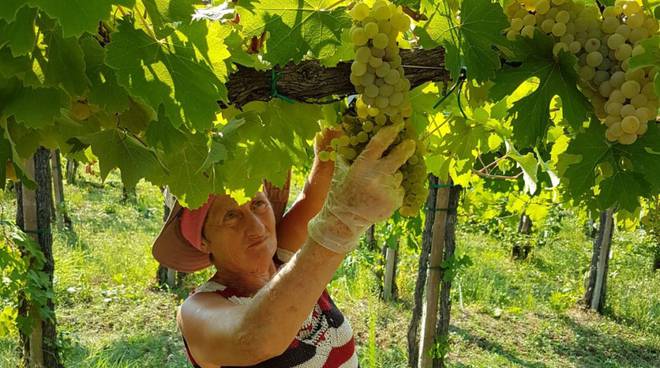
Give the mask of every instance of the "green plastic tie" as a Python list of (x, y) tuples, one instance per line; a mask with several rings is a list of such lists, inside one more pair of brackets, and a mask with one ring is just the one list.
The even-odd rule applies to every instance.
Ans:
[(457, 209), (458, 208), (431, 208), (427, 207), (424, 209), (437, 212), (444, 211), (448, 213), (449, 214), (455, 214)]
[(287, 96), (283, 95), (278, 92), (277, 86), (277, 82), (279, 78), (280, 74), (281, 73), (272, 68), (271, 73), (272, 71), (271, 78), (271, 95), (272, 97), (281, 99), (291, 104), (295, 103), (295, 101)]

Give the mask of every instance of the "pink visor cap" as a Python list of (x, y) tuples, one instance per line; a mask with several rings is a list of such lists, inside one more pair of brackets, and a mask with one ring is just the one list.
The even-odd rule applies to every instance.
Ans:
[(180, 218), (180, 230), (183, 237), (195, 248), (201, 252), (209, 254), (208, 252), (202, 249), (203, 229), (206, 217), (216, 197), (212, 195), (210, 195), (206, 203), (197, 209), (191, 210), (184, 207)]

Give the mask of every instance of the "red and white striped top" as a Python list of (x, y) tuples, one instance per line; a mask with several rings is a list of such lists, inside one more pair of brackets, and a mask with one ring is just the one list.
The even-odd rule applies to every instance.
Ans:
[[(313, 309), (287, 350), (281, 355), (262, 362), (251, 367), (262, 368), (358, 368), (358, 360), (351, 326), (333, 302), (325, 289)], [(209, 281), (197, 289), (192, 293), (207, 292), (215, 293), (239, 305), (250, 301), (251, 297), (241, 297), (237, 291), (213, 281)], [(279, 248), (276, 261), (288, 261), (291, 255)], [(184, 339), (187, 356), (194, 367), (199, 367), (192, 357)]]

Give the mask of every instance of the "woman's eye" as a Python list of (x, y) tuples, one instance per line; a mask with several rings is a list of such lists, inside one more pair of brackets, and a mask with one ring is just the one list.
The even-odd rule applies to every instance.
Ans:
[(259, 210), (267, 207), (267, 203), (266, 202), (262, 200), (258, 200), (253, 202), (253, 208)]
[(224, 220), (227, 221), (233, 220), (238, 218), (238, 214), (234, 211), (229, 211), (231, 212), (227, 212), (224, 217)]

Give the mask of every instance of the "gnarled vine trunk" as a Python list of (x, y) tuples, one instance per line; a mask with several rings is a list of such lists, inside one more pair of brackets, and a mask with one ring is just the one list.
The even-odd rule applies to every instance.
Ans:
[(610, 208), (605, 211), (601, 212), (598, 238), (594, 241), (592, 258), (591, 262), (589, 280), (583, 300), (585, 307), (596, 311), (602, 314), (605, 303), (607, 276), (612, 237), (614, 229), (613, 208)]

